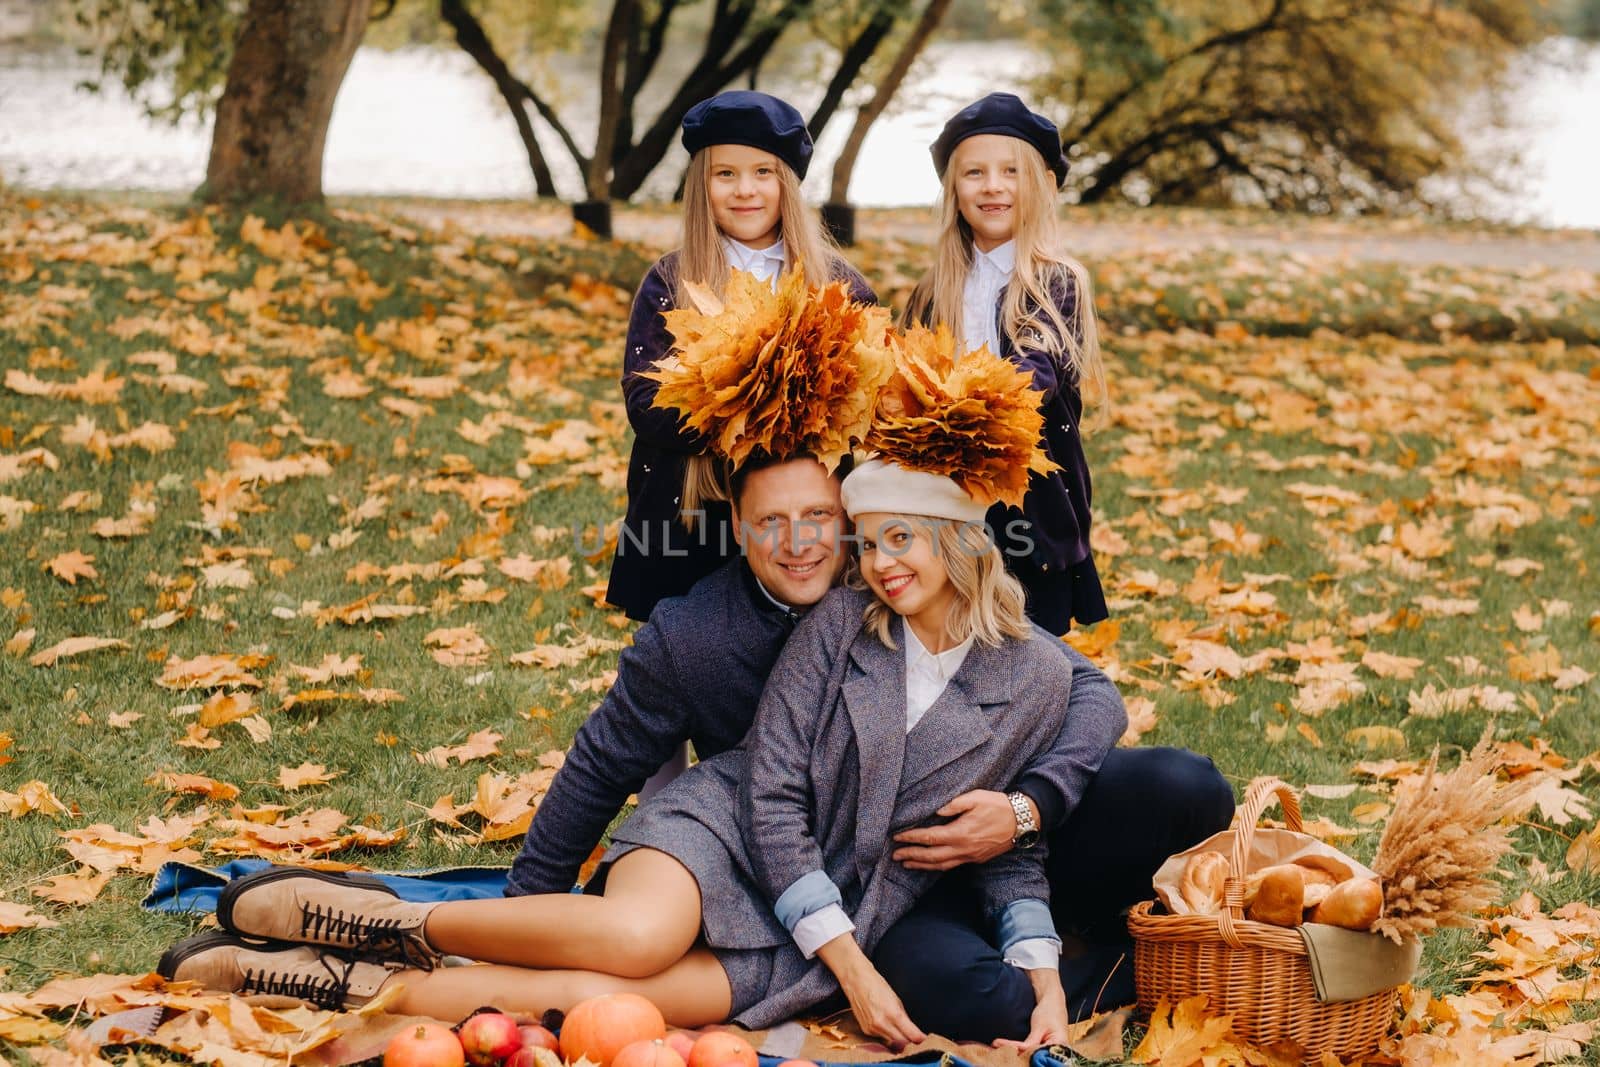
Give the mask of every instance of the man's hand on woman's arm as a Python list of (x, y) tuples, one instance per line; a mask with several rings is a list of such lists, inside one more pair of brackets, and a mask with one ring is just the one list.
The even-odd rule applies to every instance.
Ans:
[[(893, 859), (912, 870), (946, 871), (961, 865), (984, 863), (1010, 850), (1017, 831), (1017, 818), (1006, 793), (988, 790), (976, 790), (959, 795), (937, 813), (953, 821), (939, 826), (908, 829), (895, 835), (895, 841), (901, 846), (892, 853)], [(1037, 804), (1030, 796), (1027, 801), (1033, 811), (1035, 825), (1039, 825), (1041, 815)]]
[[(882, 1038), (894, 1050), (923, 1041), (927, 1036), (909, 1018), (898, 995), (872, 964), (851, 935), (845, 933), (828, 942), (817, 951), (817, 955), (835, 976), (848, 1001), (857, 1023), (865, 1033)], [(1064, 998), (1061, 1007), (1065, 1013)]]

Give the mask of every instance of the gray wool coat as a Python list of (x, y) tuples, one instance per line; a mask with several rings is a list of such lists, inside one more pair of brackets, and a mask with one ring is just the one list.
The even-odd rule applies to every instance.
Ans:
[[(699, 763), (632, 816), (615, 832), (608, 862), (641, 845), (674, 855), (695, 875), (702, 895), (703, 937), (726, 968), (733, 991), (733, 1022), (765, 1028), (814, 1006), (839, 990), (822, 961), (805, 959), (774, 912), (774, 902), (799, 878), (821, 869), (840, 891), (858, 942), (867, 953), (940, 875), (908, 869), (890, 859), (893, 833), (938, 821), (937, 809), (967, 789), (1002, 789), (1053, 745), (1067, 711), (1073, 669), (1053, 637), (1038, 627), (1030, 640), (1008, 640), (996, 649), (975, 644), (941, 696), (908, 734), (902, 621), (893, 621), (894, 650), (861, 626), (870, 592), (835, 588), (799, 624), (769, 677), (753, 727), (739, 748)], [(974, 871), (987, 913), (993, 921), (1015, 900), (1049, 898), (1042, 848), (1009, 851)]]

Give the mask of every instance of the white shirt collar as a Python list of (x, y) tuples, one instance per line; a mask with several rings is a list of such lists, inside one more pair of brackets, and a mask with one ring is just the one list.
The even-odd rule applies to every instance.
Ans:
[(767, 248), (755, 249), (730, 237), (723, 236), (724, 248), (731, 266), (752, 273), (765, 280), (781, 271), (786, 256), (785, 243), (781, 237)]
[(906, 653), (908, 668), (928, 672), (946, 681), (959, 669), (975, 640), (975, 634), (949, 649), (939, 653), (930, 652), (917, 637), (908, 621), (902, 626), (906, 642)]
[(751, 577), (762, 594), (773, 604), (791, 617), (798, 618), (801, 614), (796, 608), (774, 596), (752, 571)]
[(1008, 275), (1014, 270), (1016, 257), (1016, 248), (1014, 238), (987, 252), (974, 248), (975, 256), (975, 265), (983, 264), (1003, 275)]

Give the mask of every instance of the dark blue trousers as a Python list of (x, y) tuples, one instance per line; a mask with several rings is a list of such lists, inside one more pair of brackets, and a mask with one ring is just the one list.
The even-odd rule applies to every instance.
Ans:
[[(1235, 805), (1232, 789), (1210, 760), (1181, 748), (1113, 748), (1067, 822), (1049, 838), (1047, 864), (1057, 929), (1082, 941), (1087, 951), (1063, 959), (1059, 968), (1073, 1020), (1134, 1001), (1132, 944), (1122, 912), (1132, 904), (1152, 897), (1151, 876), (1166, 858), (1228, 827)], [(875, 966), (901, 997), (908, 1014), (921, 1028), (957, 1040), (985, 1041), (1026, 1037), (1035, 1000), (1027, 972), (1003, 962), (970, 884), (959, 869), (950, 873), (883, 937), (873, 953)]]

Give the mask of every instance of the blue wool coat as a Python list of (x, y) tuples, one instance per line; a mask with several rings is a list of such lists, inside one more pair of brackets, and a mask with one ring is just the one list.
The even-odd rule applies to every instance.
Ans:
[[(661, 599), (686, 594), (695, 583), (737, 553), (728, 506), (720, 501), (707, 504), (704, 521), (692, 532), (678, 519), (687, 459), (705, 451), (705, 441), (684, 427), (677, 411), (652, 407), (659, 384), (640, 375), (671, 352), (673, 341), (662, 314), (673, 309), (678, 252), (670, 252), (651, 266), (636, 292), (630, 316), (621, 382), (627, 413), (635, 435), (627, 477), (628, 504), (605, 598), (635, 620), (645, 620)], [(876, 304), (876, 295), (858, 271), (840, 259), (835, 263), (834, 278), (848, 282), (853, 300)]]
[[(618, 659), (616, 682), (578, 730), (565, 761), (538, 808), (509, 874), (507, 895), (568, 891), (577, 880), (580, 868), (627, 801), (687, 739), (702, 760), (736, 747), (750, 728), (766, 681), (799, 616), (778, 607), (761, 592), (741, 557), (696, 584), (687, 596), (663, 600)], [(1048, 752), (1016, 779), (1013, 787), (1026, 792), (1041, 809), (1041, 827), (1048, 832), (1066, 820), (1127, 724), (1125, 706), (1114, 684), (1088, 659), (1062, 642), (1051, 643), (1073, 673), (1065, 724)]]
[[(655, 848), (679, 859), (693, 873), (701, 891), (704, 940), (725, 963), (733, 993), (733, 1022), (760, 1028), (805, 1011), (838, 992), (837, 982), (820, 959), (805, 960), (774, 911), (774, 903), (800, 879), (820, 870), (839, 890), (858, 942), (867, 953), (941, 875), (908, 869), (891, 858), (893, 834), (932, 821), (949, 798), (971, 789), (1001, 789), (1047, 752), (1066, 718), (1073, 674), (1052, 636), (1035, 627), (1031, 639), (1004, 641), (997, 649), (975, 644), (947, 687), (914, 728), (907, 733), (903, 620), (891, 623), (897, 649), (890, 649), (861, 623), (872, 593), (842, 587), (831, 592), (801, 622), (773, 669), (750, 733), (740, 748), (696, 765), (618, 828), (608, 862), (637, 847)], [(1043, 847), (1008, 852), (974, 870), (985, 913), (996, 923), (1009, 905), (1022, 900), (1049, 901)]]

